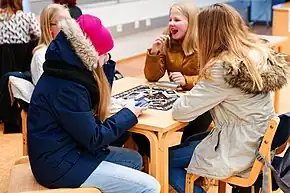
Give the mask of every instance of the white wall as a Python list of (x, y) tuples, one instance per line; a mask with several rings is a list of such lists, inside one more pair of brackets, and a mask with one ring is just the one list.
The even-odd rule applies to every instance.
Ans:
[(80, 5), (83, 12), (89, 14), (97, 16), (103, 21), (104, 25), (108, 27), (115, 26), (121, 24), (125, 24), (130, 23), (135, 21), (139, 21), (149, 19), (156, 18), (168, 15), (169, 7), (175, 2), (183, 2), (181, 1), (193, 2), (199, 7), (203, 7), (214, 3), (221, 2), (229, 2), (234, 0), (139, 0), (141, 1), (132, 2), (117, 4), (113, 4), (105, 6), (101, 6), (97, 4), (84, 5)]

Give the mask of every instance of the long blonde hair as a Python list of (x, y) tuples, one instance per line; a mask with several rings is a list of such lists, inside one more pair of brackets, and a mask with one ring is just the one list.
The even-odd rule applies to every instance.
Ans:
[[(210, 74), (210, 70), (214, 63), (219, 60), (231, 63), (235, 70), (239, 70), (240, 63), (244, 64), (248, 71), (250, 76), (254, 83), (253, 86), (257, 86), (260, 91), (263, 87), (263, 82), (259, 70), (264, 68), (268, 58), (274, 61), (276, 61), (274, 53), (269, 44), (265, 43), (258, 35), (251, 33), (238, 12), (230, 6), (222, 3), (218, 3), (205, 8), (198, 14), (198, 56), (200, 64), (200, 78), (209, 78)], [(259, 52), (261, 64), (259, 65), (249, 57), (249, 51), (253, 50)]]
[(102, 67), (98, 64), (98, 60), (99, 56), (91, 42), (85, 35), (76, 21), (70, 17), (71, 18), (65, 18), (60, 21), (59, 24), (60, 29), (64, 32), (71, 45), (73, 49), (77, 55), (81, 60), (87, 69), (92, 72), (98, 88), (99, 97), (97, 105), (99, 106), (93, 107), (93, 113), (99, 120), (104, 121), (109, 114), (110, 94), (110, 87), (107, 79)]
[(34, 50), (35, 51), (40, 48), (44, 46), (48, 46), (53, 39), (54, 39), (51, 32), (51, 24), (54, 18), (59, 14), (64, 11), (64, 12), (68, 12), (67, 13), (66, 17), (70, 17), (68, 10), (62, 5), (58, 4), (50, 4), (43, 9), (40, 16), (40, 21), (41, 35), (39, 40), (38, 45)]
[[(187, 19), (188, 21), (188, 27), (182, 43), (182, 48), (185, 54), (186, 55), (190, 55), (196, 51), (196, 47), (197, 27), (197, 22), (198, 8), (194, 5), (196, 4), (185, 2), (179, 2), (181, 3), (176, 3), (171, 6), (169, 13), (174, 8), (178, 9)], [(171, 36), (169, 28), (167, 27), (164, 33), (165, 34)]]
[(96, 117), (97, 117), (102, 121), (104, 121), (106, 118), (109, 112), (109, 109), (108, 109), (110, 102), (110, 87), (106, 76), (103, 70), (103, 68), (98, 65), (98, 67), (94, 70), (93, 71), (93, 75), (96, 82), (98, 86), (99, 90), (99, 101), (98, 106), (94, 109), (94, 113)]

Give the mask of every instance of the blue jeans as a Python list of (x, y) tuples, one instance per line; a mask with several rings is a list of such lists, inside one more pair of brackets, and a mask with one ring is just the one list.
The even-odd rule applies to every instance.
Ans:
[[(187, 168), (189, 164), (196, 146), (201, 142), (199, 141), (193, 141), (183, 146), (176, 146), (169, 149), (169, 181), (172, 187), (179, 193), (184, 193), (185, 191), (186, 172), (185, 168)], [(195, 183), (194, 189), (194, 193), (205, 193), (205, 191), (199, 185)]]
[(102, 193), (160, 193), (160, 186), (157, 180), (151, 176), (147, 174), (140, 171), (142, 164), (142, 158), (139, 153), (128, 149), (116, 147), (110, 147), (110, 154), (106, 158), (93, 172), (81, 186), (82, 187), (95, 187), (101, 190)]

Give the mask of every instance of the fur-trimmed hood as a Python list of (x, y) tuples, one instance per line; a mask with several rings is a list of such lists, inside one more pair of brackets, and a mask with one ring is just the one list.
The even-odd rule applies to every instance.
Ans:
[(59, 62), (63, 61), (69, 64), (83, 68), (87, 68), (90, 71), (97, 67), (98, 54), (95, 49), (90, 40), (87, 38), (85, 36), (78, 24), (75, 20), (70, 18), (67, 18), (60, 21), (59, 26), (61, 30), (57, 36), (50, 44), (47, 50), (46, 54), (45, 59), (49, 61), (55, 61)]
[(231, 64), (227, 62), (223, 62), (223, 66), (225, 70), (224, 79), (227, 84), (233, 87), (239, 88), (246, 93), (257, 94), (263, 93), (267, 93), (271, 91), (275, 91), (276, 89), (280, 89), (287, 84), (287, 79), (289, 76), (289, 68), (288, 64), (285, 59), (285, 55), (276, 52), (276, 63), (267, 58), (267, 63), (263, 69), (260, 68), (260, 74), (262, 78), (263, 82), (263, 88), (259, 89), (257, 85), (253, 82), (247, 69), (243, 62), (241, 62), (235, 67)]

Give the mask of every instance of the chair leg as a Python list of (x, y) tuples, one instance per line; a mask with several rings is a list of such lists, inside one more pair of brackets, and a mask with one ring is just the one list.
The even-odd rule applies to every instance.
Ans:
[(226, 193), (226, 183), (221, 181), (219, 181), (218, 192), (219, 193)]
[(186, 180), (185, 189), (185, 193), (193, 193), (194, 187), (194, 180), (192, 180), (192, 175), (190, 174), (186, 174)]
[(186, 176), (185, 189), (185, 193), (194, 193), (194, 185), (195, 181), (199, 178), (199, 176), (192, 174), (187, 173)]

